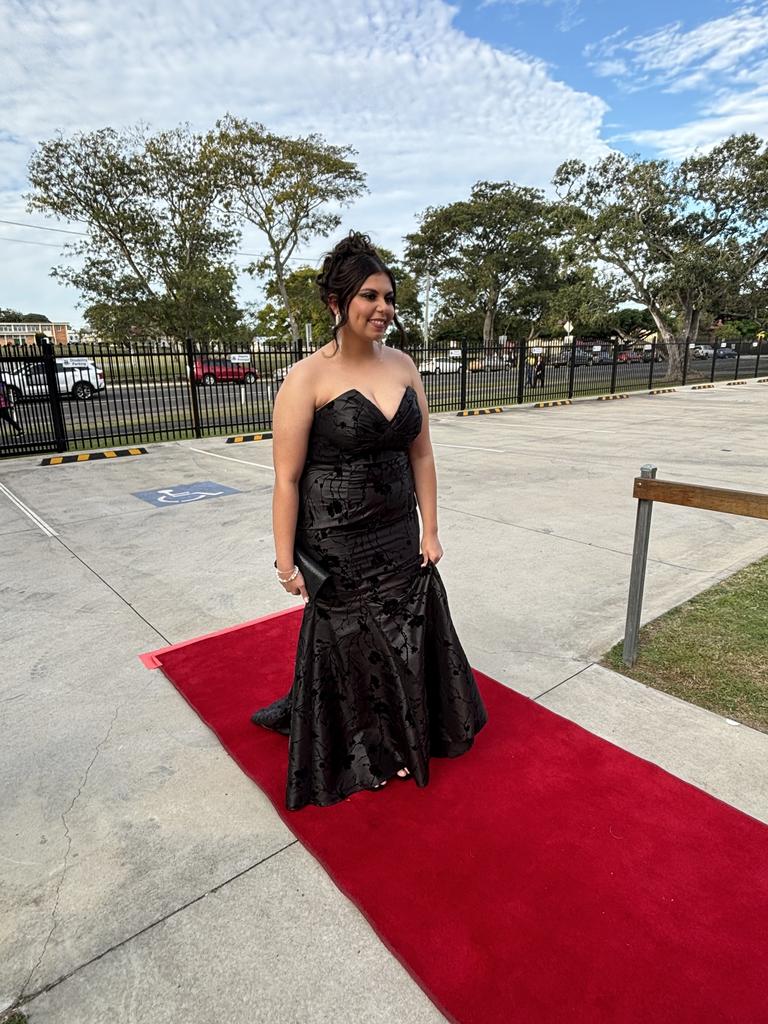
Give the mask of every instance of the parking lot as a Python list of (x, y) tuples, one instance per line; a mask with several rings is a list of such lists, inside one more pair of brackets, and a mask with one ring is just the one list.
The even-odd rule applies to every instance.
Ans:
[[(0, 906), (0, 1012), (24, 990), (31, 1024), (111, 1022), (364, 1022), (434, 1024), (444, 1019), (388, 951), (164, 677), (141, 666), (140, 653), (249, 620), (294, 603), (274, 582), (270, 521), (271, 441), (226, 446), (222, 437), (151, 445), (146, 455), (49, 467), (33, 456), (0, 464), (0, 546), (3, 568), (2, 774), (3, 885)], [(768, 737), (602, 669), (596, 661), (623, 633), (635, 514), (631, 483), (644, 463), (655, 463), (660, 478), (765, 492), (768, 488), (768, 384), (749, 383), (611, 402), (582, 401), (557, 409), (515, 408), (500, 414), (463, 418), (439, 412), (431, 420), (438, 469), (443, 575), (456, 627), (473, 665), (547, 707), (768, 822)], [(644, 619), (651, 619), (768, 552), (768, 522), (670, 506), (654, 508)]]

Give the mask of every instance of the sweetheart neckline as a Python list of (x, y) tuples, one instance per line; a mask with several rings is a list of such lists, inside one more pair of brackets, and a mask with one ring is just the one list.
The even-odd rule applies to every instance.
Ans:
[(397, 417), (408, 392), (415, 390), (412, 385), (406, 385), (397, 407), (392, 417), (388, 418), (381, 408), (370, 398), (357, 388), (350, 388), (336, 396), (315, 410), (315, 415), (328, 407), (333, 403), (346, 396), (354, 393), (357, 394), (366, 401), (381, 415), (385, 422), (391, 425)]

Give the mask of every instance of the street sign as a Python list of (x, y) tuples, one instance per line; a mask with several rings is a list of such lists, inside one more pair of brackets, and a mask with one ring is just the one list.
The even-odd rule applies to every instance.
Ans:
[(90, 364), (90, 359), (83, 357), (63, 357), (57, 361), (60, 367), (67, 369), (68, 368), (87, 368)]
[(562, 324), (567, 334), (571, 334), (573, 330), (573, 326), (572, 321), (568, 320)]
[(250, 354), (246, 353), (233, 353), (229, 355), (229, 361), (234, 364), (249, 363), (250, 361)]

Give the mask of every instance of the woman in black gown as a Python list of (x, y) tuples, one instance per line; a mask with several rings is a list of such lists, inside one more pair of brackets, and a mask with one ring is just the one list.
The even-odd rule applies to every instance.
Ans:
[[(454, 757), (467, 752), (486, 720), (486, 711), (451, 620), (445, 590), (436, 566), (443, 553), (437, 533), (436, 475), (429, 433), (428, 409), (419, 373), (408, 355), (383, 343), (390, 323), (403, 333), (395, 312), (395, 281), (365, 235), (351, 233), (326, 258), (318, 282), (322, 297), (335, 318), (332, 341), (295, 365), (288, 373), (275, 401), (273, 423), (274, 480), (273, 515), (277, 578), (287, 592), (305, 599), (291, 692), (251, 717), (254, 723), (289, 735), (286, 805), (290, 809), (335, 803), (360, 790), (378, 788), (395, 776), (427, 786), (430, 756)], [(318, 593), (308, 602), (305, 581), (295, 562), (295, 550), (304, 552), (331, 574)]]

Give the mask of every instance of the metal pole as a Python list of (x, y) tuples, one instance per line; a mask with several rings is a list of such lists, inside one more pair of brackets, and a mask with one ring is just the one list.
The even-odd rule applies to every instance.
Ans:
[(55, 449), (58, 453), (67, 451), (68, 445), (62, 407), (61, 395), (58, 380), (56, 359), (51, 339), (43, 334), (35, 335), (43, 356), (44, 372), (47, 384), (50, 407), (54, 436)]
[(430, 323), (430, 305), (431, 274), (427, 270), (426, 277), (425, 293), (424, 316), (424, 343), (428, 356), (430, 345), (429, 339)]
[[(623, 663), (631, 667), (637, 659), (637, 651), (650, 532), (653, 502), (649, 500), (639, 499), (638, 504), (631, 571), (625, 634), (623, 646)], [(641, 478), (654, 479), (658, 468), (650, 463), (641, 467)]]
[(200, 411), (197, 380), (195, 378), (194, 365), (195, 359), (193, 339), (190, 337), (185, 338), (185, 354), (187, 365), (188, 382), (190, 391), (193, 433), (196, 438), (202, 438)]

